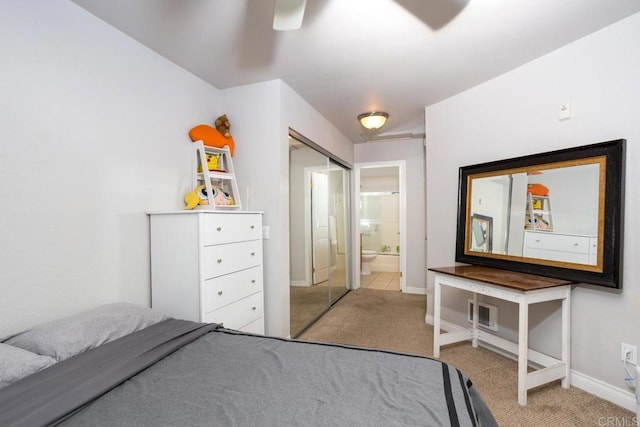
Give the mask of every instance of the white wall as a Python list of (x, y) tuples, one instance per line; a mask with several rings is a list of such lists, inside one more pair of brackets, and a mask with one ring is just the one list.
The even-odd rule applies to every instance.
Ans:
[(192, 149), (187, 130), (200, 123), (211, 123), (222, 111), (230, 115), (236, 147), (235, 164), (243, 202), (247, 208), (265, 211), (265, 224), (271, 226), (271, 239), (265, 242), (265, 274), (267, 313), (267, 332), (283, 336), (289, 335), (288, 252), (288, 125), (295, 128), (347, 161), (354, 159), (350, 142), (287, 86), (277, 81), (219, 91), (66, 0), (44, 2), (11, 0), (0, 3), (0, 50), (4, 57), (0, 73), (0, 138), (0, 180), (5, 201), (1, 218), (0, 279), (4, 289), (0, 296), (0, 336), (106, 302), (127, 301), (148, 305), (150, 301), (148, 210), (182, 209), (184, 193), (189, 190)]
[(149, 244), (147, 210), (182, 208), (182, 196), (190, 185), (191, 144), (187, 131), (196, 124), (210, 122), (219, 113), (219, 91), (66, 0), (35, 1), (27, 0), (0, 1), (0, 51), (3, 55), (0, 70), (0, 189), (3, 199), (0, 217), (0, 284), (0, 336), (48, 320), (106, 302), (126, 301), (149, 305)]
[(266, 334), (285, 337), (289, 335), (289, 161), (288, 131), (292, 128), (345, 161), (353, 162), (352, 143), (280, 79), (266, 82), (221, 90), (221, 104), (223, 112), (227, 114), (232, 123), (232, 131), (236, 145), (234, 164), (241, 193), (249, 193), (248, 209), (264, 211), (264, 224), (270, 227), (270, 239), (264, 241), (265, 304), (266, 308), (265, 318)]
[(293, 129), (329, 152), (336, 158), (341, 160), (348, 165), (352, 165), (354, 161), (354, 152), (353, 143), (325, 118), (319, 113), (292, 89), (283, 82), (282, 85), (282, 126)]
[(590, 235), (597, 235), (598, 227), (599, 175), (599, 164), (592, 164), (563, 168), (546, 170), (543, 174), (530, 177), (530, 182), (536, 182), (544, 185), (550, 189), (550, 196), (553, 226), (554, 232)]
[(407, 211), (406, 238), (406, 287), (408, 292), (421, 293), (426, 288), (425, 273), (425, 217), (424, 148), (422, 139), (414, 139), (410, 140), (403, 140), (355, 144), (355, 161), (358, 163), (406, 160), (406, 175), (407, 179), (406, 188)]
[[(594, 378), (625, 392), (629, 391), (623, 381), (625, 373), (620, 360), (620, 342), (640, 345), (640, 282), (639, 247), (635, 239), (640, 233), (640, 186), (636, 165), (640, 164), (638, 113), (640, 109), (640, 59), (637, 42), (640, 38), (640, 13), (615, 24), (490, 81), (426, 109), (427, 165), (428, 267), (454, 265), (456, 222), (457, 175), (461, 166), (621, 138), (627, 138), (627, 156), (624, 259), (624, 288), (621, 293), (594, 286), (578, 286), (573, 292), (572, 306), (571, 361), (573, 370), (590, 378)], [(530, 341), (533, 348), (557, 353), (559, 348), (559, 305), (535, 306)], [(446, 320), (462, 323), (465, 315), (461, 296), (449, 292), (444, 313)], [(506, 336), (518, 326), (513, 306), (501, 306), (500, 323)], [(559, 106), (566, 102), (574, 102), (574, 119), (558, 121)], [(429, 297), (428, 313), (433, 314), (432, 302)], [(429, 288), (433, 287), (433, 275), (429, 273)]]

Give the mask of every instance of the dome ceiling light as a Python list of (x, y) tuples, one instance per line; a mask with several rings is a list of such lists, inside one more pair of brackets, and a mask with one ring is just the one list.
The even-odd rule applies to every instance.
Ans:
[(381, 128), (386, 122), (389, 116), (389, 114), (385, 112), (375, 111), (370, 111), (372, 112), (362, 113), (357, 117), (363, 127), (370, 130), (376, 130)]

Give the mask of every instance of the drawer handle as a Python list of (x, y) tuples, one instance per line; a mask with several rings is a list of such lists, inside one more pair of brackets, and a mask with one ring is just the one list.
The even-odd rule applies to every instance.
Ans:
[(221, 296), (223, 293), (223, 291), (218, 291), (218, 295)]
[(251, 282), (253, 284), (257, 281), (254, 279), (252, 279)]
[(252, 306), (252, 310), (255, 311), (256, 309), (255, 305), (253, 308)]
[(251, 252), (251, 256), (255, 256), (255, 252)]
[(220, 263), (218, 264), (222, 263), (222, 259), (217, 259), (217, 263)]
[(215, 229), (219, 232), (222, 230), (222, 227), (219, 226)]
[(579, 244), (578, 243), (574, 243), (573, 246), (578, 246)]
[(253, 229), (255, 228), (255, 225), (251, 225), (250, 228)]

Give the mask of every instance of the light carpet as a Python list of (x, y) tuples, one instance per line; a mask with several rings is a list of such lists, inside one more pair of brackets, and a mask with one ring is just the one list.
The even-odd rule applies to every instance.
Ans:
[[(460, 343), (444, 347), (441, 351), (441, 359), (463, 371), (476, 386), (494, 415), (500, 426), (529, 426), (533, 427), (548, 426), (636, 426), (636, 414), (574, 387), (563, 389), (558, 381), (529, 391), (527, 407), (523, 407), (517, 404), (517, 365), (515, 361), (482, 348), (473, 349), (470, 343)], [(425, 323), (426, 305), (425, 296), (405, 294), (398, 292), (364, 289), (352, 291), (301, 335), (299, 339), (348, 344), (432, 356), (433, 328)]]

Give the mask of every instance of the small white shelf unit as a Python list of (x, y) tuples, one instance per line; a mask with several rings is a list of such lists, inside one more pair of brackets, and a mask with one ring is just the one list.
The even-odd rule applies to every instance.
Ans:
[[(242, 210), (241, 202), (231, 154), (228, 147), (221, 148), (205, 146), (202, 141), (197, 141), (193, 143), (195, 156), (195, 161), (192, 170), (192, 189), (200, 185), (204, 185), (207, 193), (208, 201), (208, 205), (198, 205), (195, 209), (204, 210)], [(230, 205), (216, 205), (214, 195), (213, 186), (220, 187), (233, 198), (234, 203)], [(217, 170), (209, 170), (207, 162), (207, 156), (218, 156), (218, 166)]]
[[(553, 231), (553, 223), (551, 209), (551, 203), (550, 196), (539, 196), (528, 193), (527, 196), (526, 215), (527, 223), (524, 229), (531, 230), (546, 231), (550, 232)], [(547, 228), (542, 230), (536, 229), (536, 219), (541, 219), (547, 223)]]

